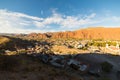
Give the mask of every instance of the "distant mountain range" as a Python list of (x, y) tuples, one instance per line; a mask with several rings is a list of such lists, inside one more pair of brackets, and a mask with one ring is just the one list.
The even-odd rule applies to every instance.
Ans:
[(0, 33), (0, 35), (5, 36), (9, 36), (22, 37), (26, 37), (30, 39), (43, 39), (50, 38), (57, 39), (61, 38), (65, 39), (69, 38), (82, 39), (96, 39), (111, 40), (120, 40), (120, 28), (108, 28), (98, 27), (94, 27), (96, 28), (91, 28), (81, 29), (73, 31), (58, 32), (53, 32), (41, 33), (37, 33), (23, 34), (16, 34), (12, 33), (14, 34), (4, 33)]
[(59, 32), (55, 32), (43, 33), (33, 33), (26, 35), (30, 38), (34, 39), (38, 39), (53, 38), (57, 39), (60, 38), (69, 38), (84, 39), (97, 39), (112, 40), (120, 40), (120, 28), (109, 28), (98, 27), (94, 28), (90, 28), (82, 29), (74, 31)]

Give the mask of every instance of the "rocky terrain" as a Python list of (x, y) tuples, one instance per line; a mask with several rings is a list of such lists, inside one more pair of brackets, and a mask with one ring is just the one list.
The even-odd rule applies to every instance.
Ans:
[[(114, 35), (120, 34), (119, 33), (119, 29), (117, 28), (88, 28), (89, 29), (84, 29), (76, 31), (70, 32), (66, 32), (46, 33), (34, 33), (26, 35), (19, 35), (9, 36), (3, 35), (5, 36), (0, 36), (0, 79), (5, 80), (34, 80), (32, 79), (39, 80), (119, 80), (120, 76), (120, 65), (119, 61), (120, 59), (119, 52), (113, 52), (109, 51), (110, 53), (106, 52), (108, 48), (106, 48), (106, 44), (107, 44), (109, 48), (117, 49), (120, 50), (119, 46), (120, 42), (118, 38), (112, 38), (116, 36), (113, 36), (109, 34), (113, 33), (107, 30), (113, 30)], [(110, 39), (111, 40), (106, 40), (106, 39)]]
[(90, 28), (82, 29), (74, 31), (59, 32), (55, 32), (45, 33), (32, 33), (28, 35), (29, 38), (34, 39), (42, 39), (51, 38), (55, 39), (62, 38), (68, 38), (83, 39), (100, 39), (109, 40), (107, 39), (112, 40), (120, 40), (120, 34), (119, 36), (120, 32), (120, 28), (107, 28), (99, 27), (97, 28)]

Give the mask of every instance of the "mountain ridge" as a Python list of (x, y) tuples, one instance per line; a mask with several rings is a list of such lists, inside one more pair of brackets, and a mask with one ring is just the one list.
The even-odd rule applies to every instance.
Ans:
[(40, 39), (51, 38), (57, 39), (58, 38), (68, 38), (83, 39), (100, 39), (109, 40), (107, 39), (112, 40), (120, 40), (120, 28), (110, 28), (98, 27), (92, 28), (94, 27), (91, 28), (81, 29), (73, 31), (58, 32), (54, 32), (44, 33), (34, 33), (28, 34), (28, 37), (31, 38), (36, 38)]

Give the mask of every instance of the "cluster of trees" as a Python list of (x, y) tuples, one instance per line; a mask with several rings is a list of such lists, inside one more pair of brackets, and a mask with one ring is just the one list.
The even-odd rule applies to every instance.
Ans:
[(110, 45), (116, 46), (117, 43), (114, 41), (92, 41), (87, 43), (89, 44), (87, 45), (91, 46), (104, 47), (106, 46), (107, 43), (110, 47)]

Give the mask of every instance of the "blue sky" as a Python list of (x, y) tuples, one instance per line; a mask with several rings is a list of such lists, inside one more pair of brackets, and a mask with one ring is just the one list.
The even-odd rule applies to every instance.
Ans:
[(120, 5), (119, 7), (120, 0), (0, 0), (0, 32), (3, 33), (22, 33), (41, 32), (46, 32), (65, 31), (70, 31), (79, 29), (83, 28), (92, 27), (119, 27), (120, 25)]

